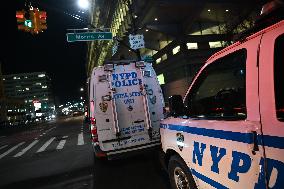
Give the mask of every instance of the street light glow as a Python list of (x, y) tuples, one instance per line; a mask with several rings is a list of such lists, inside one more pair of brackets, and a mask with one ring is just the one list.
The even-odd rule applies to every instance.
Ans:
[(87, 0), (78, 0), (78, 4), (80, 8), (85, 9), (87, 9), (89, 6), (89, 1)]

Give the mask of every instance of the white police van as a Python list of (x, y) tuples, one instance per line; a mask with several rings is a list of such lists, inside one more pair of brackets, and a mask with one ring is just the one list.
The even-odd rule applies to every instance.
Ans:
[[(184, 98), (177, 95), (171, 97), (169, 101), (170, 107), (170, 116), (161, 122), (162, 161), (167, 169), (169, 175), (172, 188), (181, 189), (185, 188), (196, 189), (212, 188), (223, 189), (262, 189), (266, 188), (275, 189), (284, 189), (284, 183), (284, 50), (284, 23), (283, 16), (279, 19), (269, 17), (265, 13), (259, 21), (260, 25), (256, 25), (257, 31), (228, 47), (210, 57), (195, 77)], [(284, 13), (283, 8), (278, 7), (273, 14), (279, 16), (280, 13)], [(272, 2), (268, 7), (272, 10), (277, 2)]]
[(107, 62), (102, 66), (94, 68), (90, 79), (89, 93), (90, 103), (90, 113), (92, 141), (96, 157), (106, 157), (112, 159), (138, 152), (155, 148), (160, 146), (160, 133), (159, 135), (160, 122), (164, 117), (163, 111), (164, 105), (164, 101), (162, 91), (153, 68), (152, 64), (141, 61), (129, 61), (123, 60), (119, 61)]

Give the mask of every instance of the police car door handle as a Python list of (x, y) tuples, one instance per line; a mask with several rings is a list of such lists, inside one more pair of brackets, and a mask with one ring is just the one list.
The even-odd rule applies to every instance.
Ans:
[(259, 151), (258, 143), (257, 136), (257, 132), (256, 131), (252, 131), (253, 148), (252, 152), (254, 156), (256, 153), (256, 151)]

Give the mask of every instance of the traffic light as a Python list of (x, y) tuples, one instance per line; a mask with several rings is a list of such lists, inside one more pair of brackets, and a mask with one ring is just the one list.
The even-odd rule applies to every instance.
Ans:
[(32, 33), (33, 34), (37, 34), (40, 32), (42, 32), (47, 29), (46, 20), (47, 16), (45, 11), (39, 11), (39, 9), (37, 8), (30, 7), (30, 8), (27, 13), (25, 10), (17, 11), (16, 10), (16, 14), (18, 29), (23, 31)]
[(29, 11), (31, 12), (30, 13), (31, 19), (33, 23), (33, 29), (32, 33), (34, 33), (38, 34), (40, 32), (44, 32), (42, 31), (47, 29), (46, 20), (46, 12), (44, 11), (40, 11), (37, 9), (33, 9)]
[(17, 25), (19, 30), (21, 30), (26, 31), (27, 29), (26, 25), (25, 24), (26, 19), (25, 17), (26, 11), (22, 10), (23, 11), (16, 11)]
[(39, 14), (39, 19), (38, 26), (41, 31), (44, 30), (48, 29), (47, 28), (46, 21), (47, 15), (46, 17), (46, 12), (44, 11), (39, 11), (38, 14), (39, 12), (38, 16)]

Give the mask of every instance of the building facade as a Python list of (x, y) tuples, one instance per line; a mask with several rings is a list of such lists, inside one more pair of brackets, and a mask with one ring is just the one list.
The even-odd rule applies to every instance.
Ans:
[(17, 74), (3, 75), (2, 81), (3, 79), (4, 90), (6, 98), (20, 99), (25, 103), (22, 107), (18, 109), (11, 108), (7, 108), (8, 114), (12, 112), (24, 112), (34, 118), (37, 110), (44, 113), (52, 112), (55, 108), (54, 103), (54, 96), (53, 96), (51, 80), (45, 72), (34, 72), (32, 73), (25, 73)]
[[(153, 63), (164, 92), (165, 100), (170, 96), (176, 94), (184, 95), (193, 77), (198, 70), (212, 54), (232, 43), (235, 35), (253, 26), (253, 22), (255, 18), (260, 12), (263, 1), (252, 0), (252, 1), (239, 0), (229, 1), (213, 1), (209, 0), (199, 1), (179, 0), (175, 1), (165, 0), (147, 0), (143, 1), (137, 0), (92, 0), (90, 23), (96, 29), (103, 29), (108, 28), (116, 39), (107, 41), (93, 41), (88, 43), (87, 62), (87, 74), (90, 75), (93, 68), (102, 64), (107, 60), (130, 59), (142, 59), (146, 56), (151, 56), (154, 62)], [(129, 34), (143, 34), (146, 47), (137, 51), (129, 48)]]

